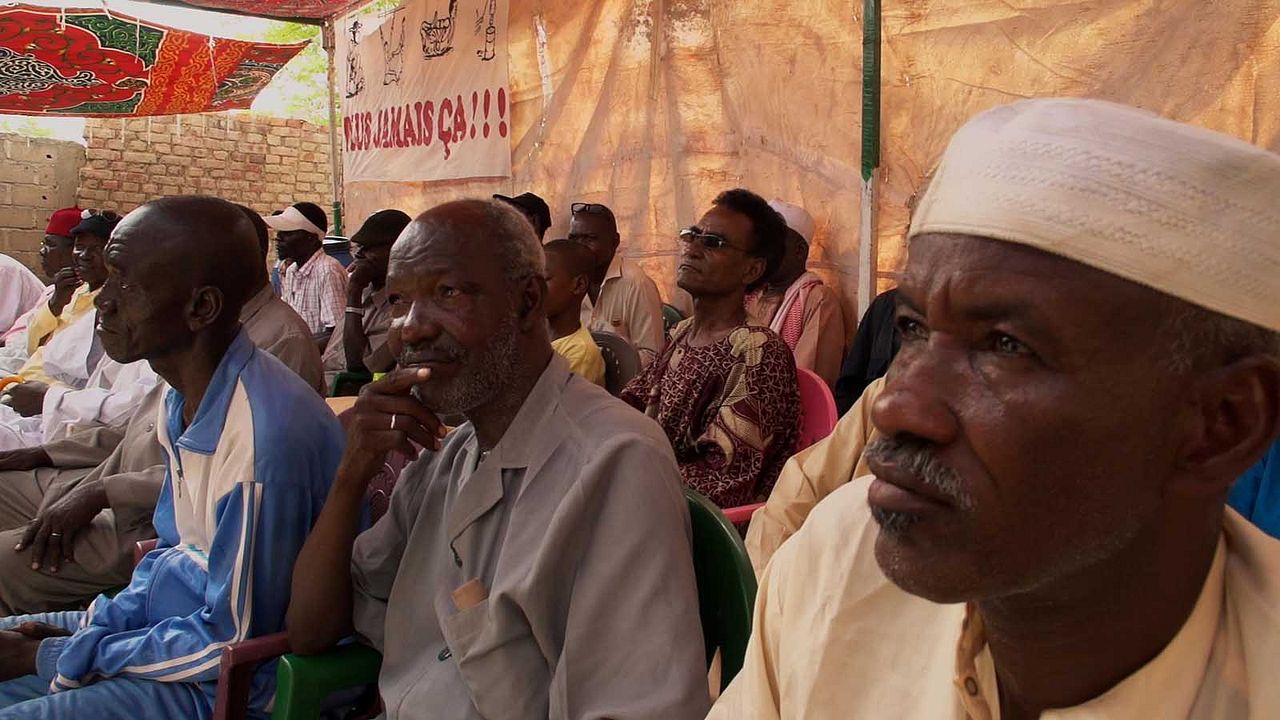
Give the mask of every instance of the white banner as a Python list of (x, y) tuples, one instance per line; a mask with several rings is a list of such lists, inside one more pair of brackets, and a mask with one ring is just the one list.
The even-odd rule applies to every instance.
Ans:
[[(508, 90), (507, 37), (508, 0), (405, 0), (396, 10), (375, 15), (350, 16), (340, 24), (338, 84), (343, 96), (342, 144), (345, 181), (427, 181), (482, 177), (509, 177), (511, 172), (511, 111)], [(366, 25), (381, 22), (374, 30)]]

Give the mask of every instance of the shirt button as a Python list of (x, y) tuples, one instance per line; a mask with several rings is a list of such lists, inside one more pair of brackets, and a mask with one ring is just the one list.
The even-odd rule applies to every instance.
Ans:
[(446, 646), (439, 652), (437, 657), (438, 661), (442, 662), (447, 660), (452, 657), (451, 650)]
[(977, 696), (979, 691), (978, 685), (975, 679), (971, 677), (966, 677), (964, 680), (964, 685), (967, 692), (972, 696)]

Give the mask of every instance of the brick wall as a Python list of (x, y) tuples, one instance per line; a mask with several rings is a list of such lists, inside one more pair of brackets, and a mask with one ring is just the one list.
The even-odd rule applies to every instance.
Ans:
[(304, 122), (238, 113), (128, 119), (89, 119), (86, 125), (87, 152), (79, 180), (80, 206), (127, 212), (147, 200), (164, 195), (207, 194), (244, 204), (264, 214), (307, 199), (329, 210), (333, 200), (327, 130)]
[(49, 217), (54, 210), (75, 205), (78, 177), (85, 160), (85, 149), (79, 143), (0, 134), (0, 149), (3, 153), (3, 160), (0, 164), (0, 251), (17, 259), (38, 272), (38, 252)]

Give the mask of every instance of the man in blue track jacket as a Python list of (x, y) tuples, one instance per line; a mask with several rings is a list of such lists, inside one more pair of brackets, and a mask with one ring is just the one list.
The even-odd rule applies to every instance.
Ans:
[[(251, 294), (250, 279), (260, 276), (260, 258), (253, 228), (237, 207), (213, 197), (165, 198), (142, 206), (123, 221), (105, 250), (110, 276), (97, 302), (103, 347), (118, 363), (146, 359), (172, 387), (157, 419), (158, 437), (167, 457), (168, 474), (153, 518), (160, 544), (140, 563), (129, 586), (113, 599), (99, 597), (87, 611), (6, 618), (0, 627), (0, 720), (72, 718), (205, 718), (211, 715), (221, 652), (228, 644), (282, 630), (294, 560), (325, 500), (344, 443), (339, 424), (314, 391), (275, 358), (256, 349), (237, 323), (240, 310)], [(268, 664), (255, 676), (250, 705), (254, 716), (263, 716), (274, 693), (274, 664)], [(52, 527), (49, 540), (58, 541), (59, 530)]]

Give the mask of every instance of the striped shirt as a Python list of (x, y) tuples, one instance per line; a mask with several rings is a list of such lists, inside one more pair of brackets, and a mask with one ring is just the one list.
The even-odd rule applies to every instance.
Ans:
[(322, 249), (316, 251), (306, 263), (300, 266), (295, 263), (286, 265), (282, 273), (281, 284), (281, 298), (300, 315), (312, 332), (317, 334), (341, 324), (344, 313), (348, 275), (339, 261), (329, 256)]

